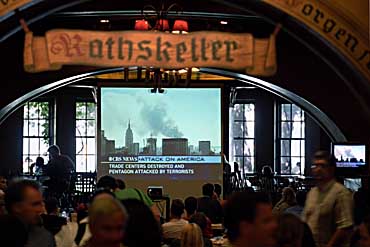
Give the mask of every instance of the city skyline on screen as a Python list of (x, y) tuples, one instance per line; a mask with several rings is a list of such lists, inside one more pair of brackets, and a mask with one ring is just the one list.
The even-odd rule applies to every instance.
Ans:
[(154, 93), (150, 93), (148, 88), (117, 88), (101, 87), (101, 128), (104, 134), (104, 138), (115, 141), (115, 149), (125, 147), (125, 140), (129, 123), (134, 143), (139, 143), (140, 147), (147, 145), (148, 138), (157, 138), (157, 149), (162, 149), (162, 139), (169, 138), (187, 138), (189, 147), (198, 148), (199, 141), (209, 141), (211, 150), (218, 154), (221, 150), (221, 90), (218, 88), (186, 88), (182, 89), (176, 88), (165, 89), (165, 94)]

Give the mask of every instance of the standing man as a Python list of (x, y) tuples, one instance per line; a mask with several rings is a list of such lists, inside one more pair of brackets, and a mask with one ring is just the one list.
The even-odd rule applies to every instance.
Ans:
[(46, 172), (45, 170), (46, 175), (50, 177), (50, 179), (47, 183), (49, 194), (53, 194), (56, 198), (60, 198), (63, 192), (67, 191), (69, 188), (72, 173), (75, 171), (75, 166), (72, 160), (67, 156), (61, 154), (60, 149), (57, 145), (53, 145), (48, 148), (49, 156), (49, 161), (46, 167)]
[(349, 191), (341, 184), (335, 181), (335, 168), (336, 162), (334, 157), (327, 151), (317, 151), (314, 155), (312, 166), (312, 172), (317, 181), (317, 185), (308, 193), (306, 202), (302, 217), (304, 221), (308, 224), (312, 231), (317, 247), (349, 246), (349, 238), (352, 228), (353, 223), (352, 210), (352, 199)]
[(269, 200), (268, 195), (260, 192), (257, 193), (253, 192), (239, 192), (233, 194), (226, 203), (225, 206), (224, 225), (227, 230), (227, 236), (230, 243), (229, 247), (272, 247), (276, 246), (276, 232), (278, 226), (274, 216), (272, 214), (272, 206)]
[(55, 243), (53, 235), (46, 230), (41, 224), (41, 219), (40, 215), (45, 212), (44, 204), (42, 194), (41, 194), (39, 185), (35, 182), (30, 180), (22, 180), (11, 183), (7, 189), (5, 195), (5, 205), (7, 210), (9, 214), (14, 216), (18, 218), (25, 226), (27, 230), (28, 236), (26, 247), (54, 247)]

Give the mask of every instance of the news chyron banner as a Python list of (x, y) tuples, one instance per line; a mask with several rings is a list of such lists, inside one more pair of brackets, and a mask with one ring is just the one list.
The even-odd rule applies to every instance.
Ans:
[(166, 179), (199, 180), (210, 177), (216, 177), (219, 175), (217, 169), (212, 169), (212, 166), (220, 166), (221, 162), (221, 156), (142, 156), (132, 156), (110, 155), (107, 160), (101, 162), (100, 173), (111, 175), (124, 175), (124, 177), (130, 180), (151, 180)]

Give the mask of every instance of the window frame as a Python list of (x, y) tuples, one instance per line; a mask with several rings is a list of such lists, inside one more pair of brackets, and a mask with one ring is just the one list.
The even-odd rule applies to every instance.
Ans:
[[(51, 99), (39, 99), (35, 100), (29, 101), (23, 106), (22, 127), (22, 173), (30, 173), (29, 168), (31, 164), (36, 162), (36, 160), (28, 161), (28, 169), (23, 169), (25, 168), (24, 163), (26, 162), (25, 157), (31, 158), (32, 157), (43, 157), (46, 165), (48, 160), (47, 149), (43, 152), (41, 152), (40, 147), (40, 142), (44, 139), (48, 139), (48, 142), (44, 144), (47, 145), (47, 148), (53, 143), (54, 139), (54, 105), (55, 105)], [(40, 113), (36, 113), (39, 115), (37, 117), (32, 118), (28, 115), (26, 117), (26, 107), (28, 107), (27, 112), (31, 112), (29, 110), (31, 103), (48, 103), (48, 115), (46, 118), (40, 117)], [(38, 126), (40, 123), (40, 121), (48, 121), (48, 133), (46, 136), (40, 135), (39, 130), (39, 126), (37, 135), (30, 135), (30, 123), (33, 119), (34, 122), (36, 119)], [(34, 154), (30, 153), (31, 139), (39, 139), (38, 148), (38, 152)], [(25, 135), (25, 124), (27, 123), (27, 135)], [(27, 145), (27, 153), (24, 148)], [(25, 144), (26, 139), (29, 144)]]
[[(87, 173), (96, 172), (97, 168), (97, 105), (95, 101), (89, 100), (77, 99), (75, 102), (75, 112), (76, 110), (75, 119), (75, 139), (74, 137), (76, 147), (75, 148), (76, 172), (83, 173)], [(78, 109), (78, 103), (83, 103), (85, 108), (84, 110), (85, 114), (84, 117), (80, 118), (77, 113)], [(88, 118), (87, 104), (94, 104), (94, 118)], [(85, 134), (77, 135), (78, 123), (84, 121)], [(94, 122), (93, 130), (94, 128), (94, 135), (88, 135), (88, 124), (90, 120)], [(90, 139), (93, 139), (94, 151), (96, 152), (93, 154), (88, 152), (88, 148), (87, 146)], [(83, 170), (80, 170), (80, 165), (78, 164), (80, 156), (84, 156), (84, 163), (85, 165)], [(77, 150), (78, 146), (79, 148), (78, 141), (80, 139), (82, 139), (81, 152), (85, 149), (85, 153), (78, 154)], [(88, 170), (93, 167), (88, 165), (92, 160), (94, 160), (95, 165), (93, 170)], [(92, 157), (94, 159), (88, 159)], [(86, 145), (86, 148), (83, 146)]]
[[(288, 175), (299, 176), (305, 174), (306, 146), (306, 135), (305, 131), (306, 127), (306, 115), (304, 110), (299, 106), (292, 103), (286, 102), (277, 102), (277, 113), (276, 136), (276, 143), (275, 141), (276, 149), (276, 161), (275, 170), (278, 174), (283, 175)], [(296, 123), (300, 123), (300, 137), (282, 137), (282, 127), (283, 123), (289, 123), (291, 127)], [(292, 173), (292, 158), (299, 159), (301, 164), (300, 169), (300, 174)], [(299, 156), (292, 156), (292, 151), (291, 147), (292, 145), (292, 141), (299, 141), (300, 146), (299, 147)], [(290, 105), (290, 115), (289, 119), (283, 120), (282, 117), (282, 111), (283, 105)], [(282, 158), (286, 157), (289, 161), (289, 173), (282, 173)], [(282, 141), (288, 141), (290, 146), (289, 151), (289, 155), (282, 155)], [(301, 116), (300, 120), (293, 120), (293, 106), (299, 108)], [(291, 129), (291, 135), (293, 132)]]
[[(232, 152), (229, 152), (229, 159), (231, 163), (238, 160), (240, 170), (244, 177), (251, 174), (256, 173), (256, 130), (256, 102), (252, 100), (246, 101), (238, 101), (233, 105), (233, 109), (237, 105), (242, 105), (242, 113), (243, 119), (239, 120), (234, 120), (232, 123), (231, 115), (231, 111), (229, 114), (230, 119), (229, 120), (229, 148), (233, 148), (234, 141), (242, 141), (242, 154), (236, 154), (232, 153), (233, 157), (231, 155)], [(243, 124), (253, 123), (253, 137), (246, 136), (245, 131), (244, 127), (242, 131), (242, 136), (238, 137), (232, 136), (230, 135), (234, 132), (232, 130), (234, 123), (238, 123), (238, 122)], [(253, 121), (245, 119), (245, 105), (249, 105), (249, 104), (253, 105), (254, 109), (253, 114), (254, 114)], [(253, 140), (253, 155), (245, 155), (245, 147), (244, 142)], [(245, 164), (244, 162), (246, 158), (251, 158), (252, 172), (245, 172)], [(242, 161), (240, 164), (240, 160)], [(233, 165), (232, 168), (233, 170)]]

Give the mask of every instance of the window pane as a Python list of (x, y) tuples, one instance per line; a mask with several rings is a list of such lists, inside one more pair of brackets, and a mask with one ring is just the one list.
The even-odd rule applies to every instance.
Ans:
[(30, 154), (39, 154), (39, 138), (30, 138)]
[(23, 118), (26, 119), (30, 118), (29, 117), (29, 107), (27, 103), (26, 106), (25, 104), (23, 110), (24, 108), (24, 114)]
[(292, 174), (296, 174), (303, 174), (303, 170), (302, 169), (302, 173), (301, 172), (301, 166), (302, 168), (301, 163), (302, 165), (301, 160), (301, 158), (299, 157), (293, 157), (291, 158), (292, 164)]
[(291, 104), (282, 104), (281, 107), (281, 120), (284, 121), (290, 121), (291, 119)]
[(87, 158), (87, 171), (90, 172), (95, 172), (96, 170), (96, 160), (95, 155), (88, 155)]
[(291, 129), (292, 127), (291, 122), (281, 122), (281, 138), (292, 138), (292, 134)]
[(37, 103), (30, 102), (29, 105), (29, 118), (32, 119), (37, 119), (38, 117), (38, 110)]
[(244, 160), (244, 169), (245, 173), (253, 173), (254, 171), (254, 157), (245, 157)]
[(232, 129), (233, 137), (239, 137), (239, 138), (243, 137), (243, 122), (236, 122), (232, 123)]
[(245, 143), (244, 148), (244, 155), (247, 156), (254, 156), (254, 140), (245, 140), (244, 145)]
[(298, 156), (305, 155), (301, 153), (301, 145), (304, 143), (300, 140), (291, 140), (291, 156)]
[(281, 156), (290, 156), (290, 140), (281, 140), (281, 148), (280, 146), (281, 152)]
[(292, 138), (302, 138), (302, 122), (293, 122)]
[(93, 156), (96, 152), (96, 147), (95, 138), (87, 138), (87, 154), (93, 154)]
[(88, 104), (87, 102), (87, 110), (86, 108), (87, 114), (87, 119), (96, 119), (95, 103), (93, 103), (89, 102)]
[(293, 105), (292, 106), (293, 119), (291, 120), (298, 121), (304, 120), (302, 112), (303, 114), (303, 111), (298, 107), (299, 106)]
[(84, 138), (76, 138), (76, 154), (86, 154), (86, 139)]
[(87, 136), (95, 136), (95, 120), (87, 120)]
[(86, 131), (86, 120), (76, 120), (76, 137), (79, 137), (86, 136), (87, 132)]
[(254, 134), (256, 134), (254, 132), (255, 122), (247, 122), (245, 126), (246, 126), (245, 133), (245, 137), (252, 138), (254, 138)]
[(250, 121), (255, 121), (255, 105), (253, 104), (245, 104), (244, 107), (245, 105), (244, 109), (245, 107), (245, 112), (244, 117), (245, 115), (245, 120)]
[(24, 155), (28, 155), (29, 153), (29, 148), (30, 142), (29, 144), (30, 138), (23, 138), (23, 153)]
[(38, 127), (39, 125), (39, 131), (38, 136), (47, 136), (45, 137), (49, 136), (49, 124), (47, 120), (39, 120)]
[(29, 123), (29, 136), (38, 136), (38, 120), (30, 120)]
[(288, 157), (281, 157), (281, 174), (290, 174), (290, 158)]
[(40, 102), (38, 103), (39, 107), (39, 118), (42, 119), (48, 119), (49, 117), (49, 103), (47, 102)]
[(29, 172), (29, 168), (30, 164), (32, 164), (34, 161), (27, 155), (23, 155), (23, 172)]
[(82, 155), (76, 155), (76, 172), (86, 172), (86, 156)]
[(86, 109), (85, 102), (77, 102), (76, 105), (76, 118), (79, 119), (85, 119), (86, 117)]
[(243, 140), (234, 140), (234, 154), (237, 155), (242, 155), (243, 153)]
[(233, 110), (234, 121), (235, 120), (244, 120), (243, 112), (244, 106), (241, 104), (235, 104)]
[[(43, 139), (41, 139), (40, 142), (40, 155), (42, 156), (44, 156), (42, 155), (47, 156), (47, 152), (48, 146), (49, 148), (49, 143), (47, 139), (47, 141)], [(46, 155), (44, 155), (45, 153)]]
[(28, 129), (29, 121), (28, 120), (24, 120), (23, 123), (23, 136), (29, 136)]

